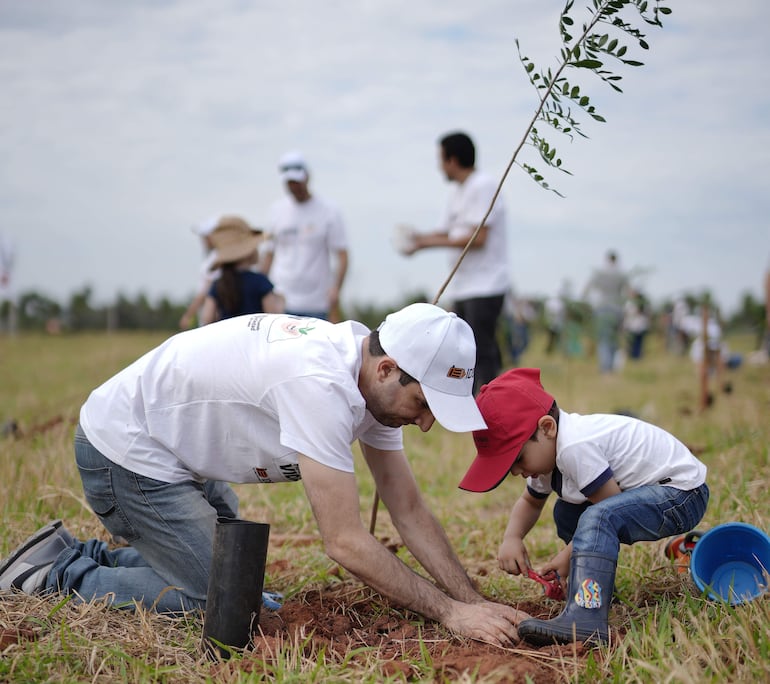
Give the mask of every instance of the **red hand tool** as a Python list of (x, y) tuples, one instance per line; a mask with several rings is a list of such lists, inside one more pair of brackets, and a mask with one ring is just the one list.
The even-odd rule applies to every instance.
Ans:
[(545, 595), (549, 598), (556, 600), (564, 600), (564, 593), (560, 584), (558, 575), (555, 571), (551, 571), (545, 575), (540, 575), (531, 568), (528, 568), (527, 573), (529, 578), (534, 580), (543, 585)]

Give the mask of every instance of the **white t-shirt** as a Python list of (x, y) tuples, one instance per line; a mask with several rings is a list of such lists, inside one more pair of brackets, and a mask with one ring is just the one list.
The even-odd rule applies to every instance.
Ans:
[(626, 274), (621, 271), (617, 263), (610, 263), (594, 271), (586, 287), (586, 291), (595, 308), (614, 309), (621, 313), (629, 283)]
[(80, 423), (88, 439), (105, 457), (134, 472), (166, 482), (211, 479), (236, 483), (293, 481), (300, 479), (298, 452), (340, 471), (354, 471), (350, 444), (357, 439), (383, 451), (403, 448), (401, 429), (380, 425), (367, 410), (357, 384), (361, 363), (361, 346), (369, 329), (353, 320), (334, 325), (325, 321), (281, 315), (255, 314), (236, 317), (178, 334), (152, 350), (92, 392), (80, 412)]
[(12, 274), (15, 257), (15, 252), (14, 245), (10, 238), (0, 234), (0, 303), (13, 300), (15, 296), (12, 279)]
[(581, 504), (612, 476), (623, 491), (647, 485), (659, 484), (685, 490), (691, 490), (705, 482), (706, 466), (695, 457), (686, 446), (665, 430), (635, 418), (609, 414), (581, 415), (560, 410), (557, 438), (556, 470), (548, 474), (528, 478), (527, 487), (534, 496), (545, 496), (554, 490), (561, 499), (570, 503)]
[[(448, 291), (454, 299), (461, 300), (476, 297), (484, 297), (504, 294), (510, 286), (506, 228), (506, 214), (502, 199), (498, 197), (492, 210), (485, 223), (488, 229), (487, 238), (483, 247), (469, 250), (448, 286)], [(462, 238), (466, 242), (484, 217), (496, 190), (497, 184), (491, 176), (476, 170), (462, 183), (455, 183), (440, 225), (442, 230), (446, 230), (450, 239)], [(463, 249), (450, 247), (450, 268), (453, 268)]]
[(276, 290), (285, 296), (287, 311), (324, 312), (329, 308), (328, 293), (333, 284), (332, 257), (340, 250), (347, 249), (347, 240), (345, 226), (340, 213), (334, 205), (313, 195), (307, 202), (297, 202), (292, 196), (284, 196), (272, 206), (268, 223), (268, 237), (260, 249), (274, 254), (269, 276)]

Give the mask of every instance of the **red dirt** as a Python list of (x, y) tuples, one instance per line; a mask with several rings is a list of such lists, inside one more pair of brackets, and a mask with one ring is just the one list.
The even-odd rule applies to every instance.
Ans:
[[(314, 590), (288, 601), (276, 612), (262, 610), (259, 627), (262, 634), (254, 636), (254, 648), (245, 654), (240, 668), (269, 673), (276, 653), (294, 644), (302, 644), (307, 657), (322, 652), (342, 658), (356, 649), (369, 648), (370, 652), (352, 656), (353, 662), (372, 659), (372, 649), (381, 663), (380, 669), (384, 676), (400, 675), (409, 680), (426, 676), (413, 663), (425, 662), (424, 652), (429, 653), (433, 668), (433, 676), (442, 681), (450, 681), (466, 673), (497, 682), (519, 682), (530, 681), (536, 684), (551, 684), (559, 679), (562, 672), (558, 660), (583, 659), (587, 651), (581, 646), (553, 646), (537, 649), (521, 643), (512, 648), (501, 648), (466, 639), (452, 637), (443, 627), (433, 622), (425, 622), (415, 614), (387, 606), (379, 596), (343, 582), (339, 587), (326, 588), (322, 591)], [(544, 603), (520, 603), (515, 607), (534, 616), (547, 617), (549, 606)]]

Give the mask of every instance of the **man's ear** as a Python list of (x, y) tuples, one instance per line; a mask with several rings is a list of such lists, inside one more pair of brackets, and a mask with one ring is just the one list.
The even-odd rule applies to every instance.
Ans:
[(377, 376), (378, 380), (384, 380), (393, 372), (398, 370), (398, 366), (392, 358), (386, 355), (379, 358), (377, 362)]
[(555, 420), (552, 416), (548, 415), (543, 415), (538, 421), (538, 427), (542, 430), (545, 437), (548, 438), (555, 438), (557, 431), (557, 425)]

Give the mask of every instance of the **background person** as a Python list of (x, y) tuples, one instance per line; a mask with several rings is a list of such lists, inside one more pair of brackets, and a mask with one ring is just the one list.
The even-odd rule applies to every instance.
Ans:
[(593, 310), (599, 368), (602, 373), (610, 373), (615, 370), (620, 348), (620, 336), (623, 322), (624, 304), (629, 286), (629, 282), (625, 273), (620, 269), (616, 252), (611, 250), (606, 253), (604, 265), (593, 272), (584, 290), (583, 297), (592, 299)]
[(258, 257), (258, 246), (262, 238), (262, 231), (251, 228), (245, 220), (235, 215), (221, 218), (217, 227), (210, 235), (214, 258), (210, 268), (219, 273), (218, 278), (213, 282), (204, 302), (201, 319), (203, 325), (219, 320), (250, 313), (282, 313), (284, 309), (284, 302), (282, 297), (274, 292), (273, 285), (265, 275), (254, 270)]
[(547, 337), (545, 352), (549, 356), (561, 347), (562, 340), (562, 334), (564, 329), (566, 317), (566, 305), (563, 297), (557, 294), (550, 296), (545, 300), (543, 314)]
[[(471, 326), (475, 337), (477, 349), (475, 393), (498, 374), (502, 367), (501, 353), (497, 340), (497, 326), (503, 307), (505, 294), (510, 287), (507, 241), (506, 213), (502, 199), (498, 197), (489, 216), (450, 282), (447, 289), (453, 300), (452, 309)], [(472, 139), (464, 132), (447, 133), (439, 142), (439, 162), (446, 179), (454, 184), (442, 219), (437, 230), (425, 233), (412, 232), (402, 252), (407, 255), (423, 249), (442, 247), (449, 248), (450, 264), (453, 268), (471, 236), (480, 224), (490, 206), (498, 185), (494, 179), (476, 168), (476, 151)]]
[(764, 283), (765, 313), (765, 330), (763, 343), (762, 347), (767, 355), (770, 356), (770, 258), (765, 272)]
[[(437, 521), (423, 500), (403, 449), (401, 426), (412, 424), (427, 432), (437, 419), (447, 430), (466, 431), (485, 426), (471, 394), (475, 347), (471, 329), (454, 314), (428, 304), (415, 304), (389, 315), (375, 332), (352, 320), (337, 325), (317, 319), (265, 314), (236, 317), (175, 335), (94, 390), (83, 405), (75, 438), (75, 456), (88, 502), (112, 536), (121, 536), (132, 546), (111, 551), (100, 540), (78, 541), (56, 523), (41, 529), (0, 565), (0, 589), (16, 588), (27, 593), (61, 591), (77, 600), (108, 599), (113, 605), (131, 607), (136, 602), (169, 613), (205, 608), (216, 516), (236, 517), (238, 500), (228, 483), (302, 482), (328, 555), (352, 574), (399, 605), (437, 621), (458, 634), (501, 645), (516, 640), (515, 624), (524, 615), (510, 607), (485, 600), (475, 589)], [(362, 523), (351, 443), (356, 440), (403, 543), (437, 584), (416, 573), (371, 535)]]
[(623, 324), (623, 329), (626, 333), (628, 346), (628, 359), (639, 360), (643, 357), (644, 340), (650, 328), (651, 322), (649, 312), (649, 303), (643, 293), (637, 290), (631, 290), (628, 298), (624, 305)]
[(192, 327), (196, 321), (200, 324), (201, 310), (212, 284), (220, 274), (216, 269), (212, 269), (212, 264), (215, 257), (212, 253), (213, 247), (210, 240), (210, 235), (217, 227), (219, 220), (218, 215), (192, 227), (193, 232), (200, 237), (204, 255), (200, 270), (200, 275), (196, 292), (190, 303), (180, 319), (179, 324), (180, 330), (186, 330)]
[[(17, 315), (15, 297), (15, 291), (13, 285), (13, 270), (16, 256), (14, 243), (10, 237), (0, 233), (0, 332), (4, 327), (12, 334), (16, 332), (17, 322)], [(7, 321), (2, 320), (7, 310)]]
[(560, 410), (552, 396), (542, 388), (539, 369), (525, 368), (508, 371), (483, 388), (476, 401), (488, 428), (474, 431), (477, 454), (459, 487), (472, 492), (486, 492), (498, 486), (509, 474), (526, 478), (527, 487), (513, 506), (498, 554), (500, 568), (514, 575), (526, 574), (531, 562), (523, 540), (539, 518), (548, 497), (554, 490), (558, 497), (553, 513), (558, 535), (567, 546), (541, 568), (541, 576), (555, 572), (563, 581), (567, 602), (560, 616), (550, 620), (526, 619), (519, 624), (519, 636), (536, 645), (590, 640), (607, 643), (609, 636), (607, 620), (620, 544), (652, 541), (694, 530), (705, 512), (710, 492), (705, 482), (707, 468), (680, 441), (661, 428), (628, 416), (601, 414), (581, 415)]
[(339, 298), (348, 268), (348, 244), (345, 225), (337, 207), (328, 201), (311, 193), (309, 189), (310, 169), (300, 152), (291, 152), (284, 155), (279, 162), (280, 175), (288, 193), (271, 207), (268, 223), (268, 235), (262, 246), (262, 270), (273, 282), (277, 291), (285, 298), (287, 313), (339, 321)]

